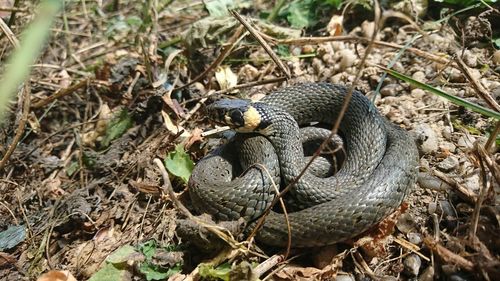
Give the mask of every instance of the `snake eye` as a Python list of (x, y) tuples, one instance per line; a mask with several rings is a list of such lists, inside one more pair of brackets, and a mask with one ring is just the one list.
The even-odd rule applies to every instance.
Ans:
[(239, 110), (231, 110), (233, 111), (229, 112), (229, 116), (231, 120), (231, 122), (235, 125), (240, 126), (244, 126), (245, 121), (244, 120), (243, 113)]

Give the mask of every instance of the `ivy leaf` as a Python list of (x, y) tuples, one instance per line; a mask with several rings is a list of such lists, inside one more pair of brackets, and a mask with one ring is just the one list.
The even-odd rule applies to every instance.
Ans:
[(137, 252), (133, 246), (128, 245), (124, 245), (116, 250), (110, 255), (107, 257), (106, 261), (110, 263), (115, 264), (123, 263), (128, 261), (131, 255), (137, 253)]
[(178, 144), (173, 152), (168, 153), (168, 154), (164, 161), (165, 166), (169, 172), (176, 176), (181, 178), (185, 183), (187, 183), (194, 167), (194, 164), (187, 153), (186, 153), (182, 144)]
[(125, 265), (121, 264), (118, 264), (106, 263), (102, 268), (91, 276), (88, 280), (89, 281), (110, 281), (131, 280), (130, 274), (127, 270)]
[(229, 11), (228, 9), (233, 7), (234, 5), (233, 1), (231, 0), (216, 0), (212, 1), (209, 1), (205, 2), (205, 7), (208, 11), (211, 17), (223, 17), (229, 15)]
[(291, 26), (295, 28), (299, 28), (310, 27), (316, 24), (317, 20), (315, 17), (314, 9), (313, 11), (312, 7), (314, 3), (314, 0), (296, 0), (291, 2), (288, 8), (288, 14), (287, 19)]
[(181, 271), (181, 266), (179, 265), (176, 266), (171, 268), (164, 268), (154, 265), (150, 263), (142, 263), (139, 268), (139, 270), (146, 278), (146, 280), (164, 280), (173, 275)]
[(199, 269), (199, 273), (201, 277), (209, 279), (220, 279), (225, 281), (229, 281), (230, 277), (231, 265), (227, 263), (225, 263), (215, 268), (211, 265), (207, 264), (200, 264)]

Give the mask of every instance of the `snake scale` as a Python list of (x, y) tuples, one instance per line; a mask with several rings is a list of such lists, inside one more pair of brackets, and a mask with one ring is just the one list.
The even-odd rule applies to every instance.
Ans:
[[(271, 203), (276, 195), (272, 182), (285, 186), (297, 177), (305, 165), (301, 132), (298, 126), (308, 126), (312, 121), (332, 126), (340, 111), (347, 91), (345, 86), (326, 83), (306, 83), (279, 89), (257, 102), (242, 100), (219, 100), (208, 106), (207, 113), (214, 122), (228, 125), (238, 133), (227, 143), (220, 146), (197, 163), (189, 180), (189, 190), (193, 205), (199, 212), (207, 213), (221, 221), (234, 220), (243, 217), (252, 226), (256, 220)], [(414, 141), (407, 132), (388, 122), (361, 92), (355, 90), (339, 128), (346, 151), (344, 163), (338, 172), (328, 177), (319, 177), (308, 169), (287, 194), (287, 201), (291, 202), (294, 211), (288, 214), (291, 228), (292, 247), (309, 247), (333, 244), (356, 236), (373, 226), (396, 209), (416, 182), (418, 154)], [(286, 246), (288, 241), (288, 227), (283, 213), (271, 211), (266, 217), (265, 222), (255, 237), (259, 242), (274, 246)]]

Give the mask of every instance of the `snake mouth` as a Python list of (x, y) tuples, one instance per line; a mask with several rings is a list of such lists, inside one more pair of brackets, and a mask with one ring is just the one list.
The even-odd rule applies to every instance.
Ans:
[(207, 107), (208, 117), (214, 123), (220, 125), (226, 125), (239, 132), (253, 132), (261, 127), (262, 122), (262, 118), (261, 114), (255, 105), (258, 105), (247, 100), (235, 100), (223, 99), (218, 101), (217, 101)]

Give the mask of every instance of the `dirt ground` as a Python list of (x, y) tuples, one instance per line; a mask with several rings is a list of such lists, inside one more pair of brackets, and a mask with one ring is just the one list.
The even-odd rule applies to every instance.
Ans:
[[(209, 17), (212, 12), (199, 1), (70, 1), (56, 19), (47, 44), (29, 77), (29, 99), (22, 98), (23, 90), (11, 105), (9, 118), (0, 128), (0, 235), (0, 280), (67, 280), (56, 278), (69, 275), (77, 280), (190, 280), (202, 277), (208, 280), (494, 280), (500, 276), (499, 137), (499, 121), (384, 73), (383, 67), (388, 67), (413, 79), (474, 104), (500, 111), (500, 51), (494, 41), (500, 28), (498, 8), (483, 6), (459, 11), (460, 7), (432, 4), (418, 16), (413, 12), (396, 12), (385, 7), (378, 31), (374, 36), (374, 12), (359, 5), (349, 5), (342, 11), (326, 10), (318, 14), (316, 25), (303, 29), (292, 29), (286, 19), (278, 17), (272, 23), (259, 19), (260, 13), (272, 11), (274, 4), (261, 1), (234, 9), (252, 26), (244, 27), (232, 13), (219, 19)], [(202, 132), (214, 128), (204, 114), (205, 106), (222, 95), (258, 99), (273, 89), (305, 81), (319, 81), (352, 85), (373, 100), (379, 111), (392, 122), (411, 132), (417, 142), (420, 154), (420, 172), (417, 185), (397, 212), (367, 234), (334, 246), (294, 251), (284, 260), (284, 250), (237, 246), (231, 251), (218, 249), (203, 253), (175, 233), (178, 220), (187, 218), (169, 197), (159, 166), (166, 162), (172, 185), (180, 202), (192, 211), (186, 182), (192, 163), (202, 158), (218, 140), (202, 136)], [(35, 14), (36, 6), (30, 1), (21, 1), (10, 29), (18, 37)], [(2, 35), (0, 58), (4, 63), (14, 47)], [(12, 14), (12, 9), (0, 10), (0, 17), (6, 22)], [(359, 65), (370, 46), (363, 70)], [(256, 29), (261, 38), (257, 40), (250, 33)], [(13, 145), (16, 150), (9, 156), (6, 151)], [(0, 5), (12, 5), (11, 1), (0, 1)], [(265, 44), (271, 47), (271, 55), (265, 51)]]

